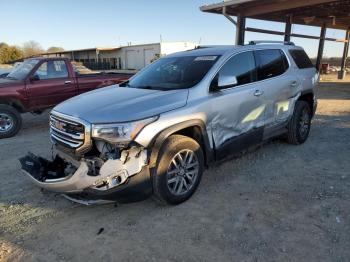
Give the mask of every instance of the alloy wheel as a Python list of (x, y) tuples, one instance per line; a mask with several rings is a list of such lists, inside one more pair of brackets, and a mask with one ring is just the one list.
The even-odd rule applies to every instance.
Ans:
[(306, 136), (308, 132), (310, 127), (310, 115), (307, 109), (305, 108), (302, 112), (299, 121), (299, 131), (301, 136), (304, 137)]
[(14, 122), (13, 118), (9, 115), (5, 113), (0, 113), (0, 132), (7, 132), (14, 126)]
[(172, 194), (177, 195), (183, 195), (190, 191), (196, 182), (198, 177), (199, 169), (199, 162), (197, 156), (192, 150), (186, 149), (177, 153), (172, 159), (168, 168), (167, 173), (167, 184), (168, 188)]

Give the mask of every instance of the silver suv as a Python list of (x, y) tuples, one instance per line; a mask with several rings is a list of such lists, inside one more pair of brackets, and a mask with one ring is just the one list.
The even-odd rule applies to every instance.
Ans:
[(87, 93), (68, 100), (55, 107), (50, 114), (50, 129), (51, 139), (55, 147), (55, 157), (50, 161), (30, 153), (21, 159), (22, 169), (38, 186), (52, 191), (61, 192), (78, 201), (92, 201), (107, 200), (125, 202), (141, 200), (153, 193), (159, 199), (170, 204), (178, 204), (188, 199), (196, 191), (204, 171), (211, 163), (276, 136), (284, 136), (288, 142), (295, 145), (304, 143), (308, 137), (312, 118), (317, 106), (314, 89), (318, 79), (318, 74), (304, 50), (291, 43), (277, 44), (263, 44), (254, 42), (244, 46), (208, 46), (167, 56), (156, 61), (134, 76), (128, 81), (118, 86), (112, 86)]

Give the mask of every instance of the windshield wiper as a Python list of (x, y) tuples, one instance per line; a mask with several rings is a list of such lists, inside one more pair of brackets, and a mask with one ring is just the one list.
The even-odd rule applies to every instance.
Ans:
[(138, 86), (135, 88), (144, 89), (151, 89), (155, 88), (149, 85), (145, 86)]
[(155, 90), (166, 91), (170, 89), (159, 87), (147, 85), (145, 86), (138, 86), (134, 88), (144, 89)]
[(128, 80), (126, 81), (125, 81), (119, 84), (120, 87), (130, 87), (129, 82), (129, 80)]

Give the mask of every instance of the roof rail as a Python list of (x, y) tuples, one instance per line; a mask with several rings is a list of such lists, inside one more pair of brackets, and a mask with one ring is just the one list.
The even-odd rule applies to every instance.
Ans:
[(250, 41), (249, 44), (250, 45), (266, 44), (277, 44), (290, 45), (294, 46), (296, 45), (292, 42), (284, 41), (258, 41), (252, 40), (254, 41)]
[(198, 49), (209, 48), (213, 46), (211, 46), (197, 45), (197, 47), (196, 45), (194, 49)]
[(222, 47), (220, 48), (227, 47), (234, 47), (234, 45), (199, 45), (195, 47), (195, 49), (210, 48), (218, 48)]

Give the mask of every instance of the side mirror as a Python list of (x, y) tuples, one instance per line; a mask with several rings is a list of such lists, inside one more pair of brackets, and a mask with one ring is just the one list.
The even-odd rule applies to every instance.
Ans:
[(218, 80), (218, 88), (220, 89), (232, 87), (237, 85), (238, 83), (237, 78), (235, 76), (219, 75)]
[(38, 81), (40, 80), (40, 77), (36, 74), (35, 74), (31, 76), (30, 79), (31, 82)]
[(211, 92), (215, 92), (220, 91), (220, 88), (218, 86), (218, 75), (216, 75), (212, 81), (210, 85), (209, 90)]

